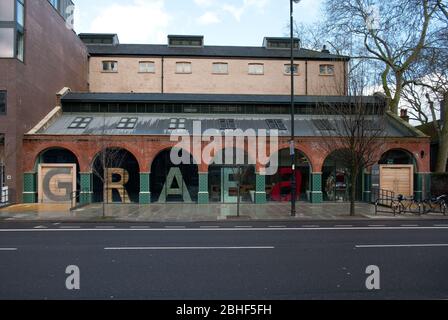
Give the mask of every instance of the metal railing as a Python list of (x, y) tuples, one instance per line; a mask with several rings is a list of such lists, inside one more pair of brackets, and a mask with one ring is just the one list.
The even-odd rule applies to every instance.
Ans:
[(376, 215), (381, 212), (382, 213), (390, 213), (390, 209), (389, 211), (382, 210), (380, 209), (381, 207), (388, 208), (392, 208), (392, 206), (393, 202), (396, 197), (396, 196), (395, 192), (388, 190), (377, 188), (373, 188), (371, 192), (371, 201), (375, 206), (375, 213)]

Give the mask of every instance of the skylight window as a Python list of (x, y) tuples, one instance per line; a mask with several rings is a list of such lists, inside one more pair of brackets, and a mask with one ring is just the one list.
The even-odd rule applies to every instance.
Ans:
[(219, 122), (220, 126), (220, 130), (236, 130), (236, 124), (234, 119), (220, 119)]
[(134, 129), (136, 126), (138, 119), (139, 118), (133, 118), (125, 117), (121, 119), (117, 127), (119, 129)]
[(175, 130), (179, 129), (182, 130), (186, 129), (186, 119), (182, 119), (172, 118), (170, 121), (169, 129), (171, 130)]
[(71, 129), (84, 129), (88, 127), (93, 118), (89, 117), (79, 117), (75, 118), (68, 128)]
[(266, 120), (269, 129), (272, 130), (286, 131), (287, 129), (283, 121), (284, 120), (273, 119), (270, 119)]

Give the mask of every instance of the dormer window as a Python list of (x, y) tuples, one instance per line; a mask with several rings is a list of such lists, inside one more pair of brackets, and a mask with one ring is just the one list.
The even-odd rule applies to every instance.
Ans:
[[(291, 47), (291, 39), (289, 38), (268, 38), (268, 37), (264, 39), (264, 43), (263, 46), (267, 49), (290, 49)], [(294, 47), (292, 48), (298, 49), (299, 47), (300, 41), (298, 38), (294, 38), (293, 43), (294, 41)]]
[(168, 38), (168, 45), (171, 47), (203, 47), (204, 43), (203, 39), (205, 38), (202, 36), (191, 36), (173, 35), (169, 35)]

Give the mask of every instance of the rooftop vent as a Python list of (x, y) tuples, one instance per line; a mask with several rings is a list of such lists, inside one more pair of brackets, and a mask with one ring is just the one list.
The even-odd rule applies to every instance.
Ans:
[[(291, 39), (286, 37), (265, 37), (264, 39), (263, 46), (267, 49), (290, 49), (291, 47)], [(298, 50), (300, 43), (300, 39), (298, 38), (294, 38), (294, 48)]]
[(180, 35), (169, 35), (168, 38), (168, 45), (171, 47), (203, 47), (204, 45), (204, 37), (202, 36)]
[(324, 45), (322, 51), (322, 53), (326, 53), (328, 54), (331, 52), (327, 49), (326, 45)]
[(82, 33), (84, 34), (79, 34), (79, 38), (87, 45), (115, 45), (119, 44), (118, 34), (104, 34), (86, 33)]

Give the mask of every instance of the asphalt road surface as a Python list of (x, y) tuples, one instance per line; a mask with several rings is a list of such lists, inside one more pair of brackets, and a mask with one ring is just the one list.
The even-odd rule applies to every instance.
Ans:
[[(188, 224), (60, 224), (0, 223), (0, 299), (117, 299), (246, 300), (335, 299), (448, 299), (448, 225), (447, 221), (357, 222), (302, 223), (255, 223), (248, 222)], [(378, 266), (380, 290), (368, 290), (366, 286), (366, 269), (370, 266)], [(66, 279), (71, 276), (69, 283), (76, 283), (76, 272), (66, 273), (68, 265), (79, 268), (79, 290), (67, 290)]]

